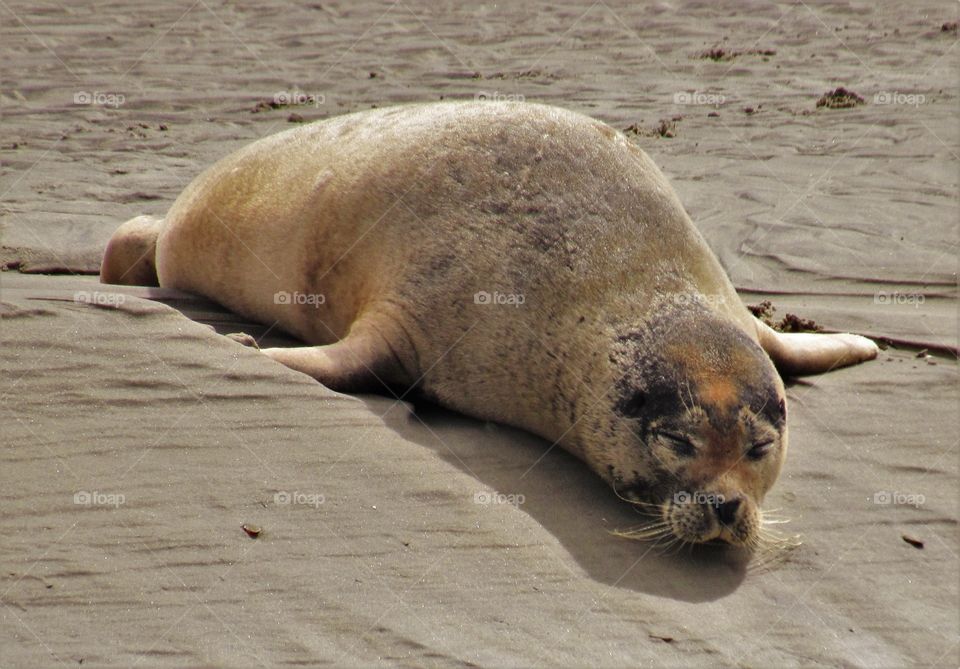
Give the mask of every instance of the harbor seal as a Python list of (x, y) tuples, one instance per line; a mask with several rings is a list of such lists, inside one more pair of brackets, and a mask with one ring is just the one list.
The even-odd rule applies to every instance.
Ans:
[(743, 305), (724, 271), (655, 163), (623, 134), (587, 116), (548, 106), (507, 101), (411, 105), (354, 113), (298, 127), (254, 142), (219, 161), (189, 184), (162, 220), (143, 216), (124, 224), (109, 242), (101, 269), (103, 282), (156, 284), (205, 296), (244, 316), (286, 330), (310, 346), (264, 349), (263, 354), (334, 389), (349, 392), (416, 389), (438, 403), (476, 417), (517, 426), (543, 436), (581, 458), (622, 496), (656, 512), (660, 529), (685, 542), (720, 540), (750, 548), (760, 541), (760, 502), (778, 477), (787, 449), (786, 400), (780, 374), (815, 374), (876, 357), (874, 342), (855, 335), (779, 334), (756, 320)]

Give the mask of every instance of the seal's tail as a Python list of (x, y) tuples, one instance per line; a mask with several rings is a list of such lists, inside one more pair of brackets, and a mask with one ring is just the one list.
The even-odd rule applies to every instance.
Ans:
[(153, 216), (142, 215), (131, 219), (120, 226), (113, 234), (106, 248), (100, 271), (100, 282), (110, 284), (159, 286), (156, 267), (156, 243), (164, 220)]
[(756, 320), (759, 343), (773, 361), (780, 373), (786, 376), (800, 376), (827, 372), (842, 367), (857, 364), (877, 357), (879, 350), (876, 344), (869, 339), (858, 335), (842, 333), (833, 334), (813, 333), (779, 333), (760, 321)]

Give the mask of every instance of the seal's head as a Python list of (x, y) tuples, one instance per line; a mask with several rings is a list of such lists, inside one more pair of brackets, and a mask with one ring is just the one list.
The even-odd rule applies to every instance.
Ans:
[(661, 518), (652, 535), (672, 534), (673, 538), (692, 543), (718, 540), (753, 548), (761, 541), (761, 517), (759, 505), (778, 477), (787, 449), (786, 410), (783, 384), (772, 363), (759, 345), (728, 319), (705, 309), (663, 314), (653, 322), (617, 333), (610, 355), (613, 374), (621, 376), (614, 387), (612, 416), (607, 433), (612, 437), (603, 452), (594, 454), (603, 464), (597, 467), (620, 495), (645, 507)]

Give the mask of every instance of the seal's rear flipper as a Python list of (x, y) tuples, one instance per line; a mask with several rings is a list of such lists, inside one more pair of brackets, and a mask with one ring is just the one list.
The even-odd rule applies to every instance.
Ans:
[(164, 220), (153, 216), (142, 215), (129, 220), (120, 226), (113, 234), (106, 248), (100, 271), (100, 282), (107, 284), (159, 286), (156, 268), (156, 243)]
[(760, 344), (772, 360), (781, 374), (785, 376), (800, 376), (827, 372), (842, 367), (857, 364), (875, 358), (880, 350), (873, 341), (862, 336), (851, 334), (791, 333), (781, 333), (775, 331), (760, 321), (756, 319), (758, 336)]
[(322, 346), (260, 349), (264, 354), (290, 368), (308, 375), (333, 390), (350, 393), (365, 392), (383, 393), (396, 389), (405, 390), (416, 381), (406, 370), (384, 338), (375, 329), (362, 327), (357, 328), (355, 324), (348, 336), (336, 343)]

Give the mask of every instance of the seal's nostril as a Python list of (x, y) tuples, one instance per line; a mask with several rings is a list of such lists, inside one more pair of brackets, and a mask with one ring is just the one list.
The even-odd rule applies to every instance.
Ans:
[(742, 499), (738, 496), (718, 504), (714, 506), (715, 511), (719, 521), (725, 525), (731, 525), (735, 522), (736, 514)]

